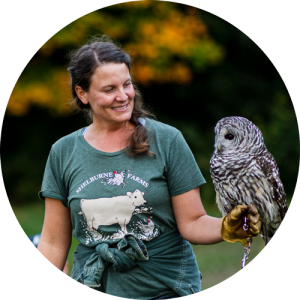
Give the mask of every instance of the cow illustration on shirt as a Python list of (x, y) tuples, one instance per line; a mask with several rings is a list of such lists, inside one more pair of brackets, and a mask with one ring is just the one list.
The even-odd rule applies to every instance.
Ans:
[(95, 231), (102, 225), (108, 225), (119, 224), (123, 233), (128, 233), (126, 225), (130, 222), (132, 216), (137, 206), (141, 206), (146, 204), (148, 202), (143, 198), (144, 193), (139, 190), (135, 190), (133, 193), (129, 192), (125, 195), (118, 196), (109, 198), (87, 199), (81, 199), (80, 204), (81, 210), (89, 228)]

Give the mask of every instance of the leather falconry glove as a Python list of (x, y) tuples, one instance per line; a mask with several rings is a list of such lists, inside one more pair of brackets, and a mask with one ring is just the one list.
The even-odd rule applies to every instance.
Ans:
[[(248, 246), (247, 239), (250, 236), (252, 244), (252, 237), (256, 236), (260, 233), (262, 224), (261, 219), (256, 207), (252, 204), (248, 205), (250, 206), (244, 205), (238, 205), (226, 216), (222, 218), (221, 228), (221, 232), (222, 238), (226, 241), (230, 243), (234, 243), (238, 241), (242, 243), (244, 246)], [(243, 229), (244, 221), (244, 217), (247, 217), (247, 222), (248, 228), (246, 231)]]

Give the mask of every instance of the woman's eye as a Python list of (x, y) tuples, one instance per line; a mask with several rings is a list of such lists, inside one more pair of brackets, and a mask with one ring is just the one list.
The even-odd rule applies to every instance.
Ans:
[(131, 82), (127, 82), (126, 84), (125, 82), (125, 87), (132, 85), (131, 84)]
[(234, 135), (230, 134), (226, 134), (228, 135), (225, 135), (225, 139), (231, 140), (234, 139)]

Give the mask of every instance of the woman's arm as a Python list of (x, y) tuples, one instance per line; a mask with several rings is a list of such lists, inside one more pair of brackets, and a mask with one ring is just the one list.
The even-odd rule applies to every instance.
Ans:
[(200, 196), (200, 192), (198, 187), (180, 195), (172, 197), (172, 201), (173, 209), (176, 221), (179, 231), (184, 239), (188, 241), (193, 244), (214, 244), (223, 241), (221, 234), (221, 218), (217, 218), (208, 216), (204, 208)]
[(45, 215), (43, 227), (41, 237), (38, 246), (38, 250), (54, 265), (61, 270), (64, 268), (69, 250), (71, 245), (72, 237), (72, 226), (71, 221), (70, 210), (63, 205), (60, 200), (55, 199), (46, 197), (45, 200)]

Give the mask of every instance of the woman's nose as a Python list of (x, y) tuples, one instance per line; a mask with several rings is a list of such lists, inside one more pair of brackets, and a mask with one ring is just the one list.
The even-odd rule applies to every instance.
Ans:
[(125, 101), (129, 98), (127, 94), (125, 93), (124, 89), (120, 89), (118, 92), (118, 94), (116, 98), (117, 101)]

